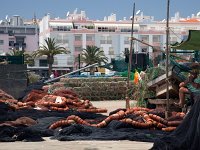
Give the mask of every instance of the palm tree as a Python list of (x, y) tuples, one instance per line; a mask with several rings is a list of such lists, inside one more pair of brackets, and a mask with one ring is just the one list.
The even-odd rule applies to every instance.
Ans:
[(52, 73), (52, 68), (54, 61), (54, 56), (58, 54), (66, 54), (70, 52), (65, 48), (58, 45), (57, 44), (54, 38), (52, 39), (53, 38), (48, 38), (46, 39), (45, 40), (45, 44), (41, 46), (40, 46), (38, 50), (34, 52), (34, 54), (36, 57), (47, 56), (47, 62), (49, 66), (49, 71), (48, 69), (49, 75)]
[(24, 53), (24, 63), (30, 65), (34, 65), (34, 63), (35, 57), (33, 53)]
[(6, 53), (6, 56), (23, 56), (25, 51), (22, 50), (22, 51), (14, 49), (8, 53)]
[(23, 50), (19, 51), (21, 50), (19, 50), (14, 49), (8, 53), (6, 53), (6, 56), (22, 56), (24, 60), (24, 64), (29, 64), (30, 65), (34, 64), (34, 55), (33, 57), (32, 53), (28, 53)]
[[(98, 63), (100, 65), (102, 63), (106, 63), (108, 60), (109, 59), (105, 56), (104, 51), (99, 48), (95, 46), (88, 46), (84, 49), (83, 50), (81, 54), (81, 61), (85, 63), (86, 64), (85, 66), (91, 65), (95, 63)], [(92, 66), (90, 69), (90, 74), (93, 75), (94, 73), (94, 69)]]

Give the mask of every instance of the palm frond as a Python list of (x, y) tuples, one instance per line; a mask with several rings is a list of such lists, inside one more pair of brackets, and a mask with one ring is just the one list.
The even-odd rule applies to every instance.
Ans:
[(38, 57), (45, 56), (47, 57), (47, 61), (49, 65), (49, 74), (52, 70), (52, 66), (54, 62), (54, 56), (60, 54), (67, 54), (71, 52), (65, 48), (58, 45), (57, 44), (54, 38), (48, 38), (46, 39), (45, 40), (45, 44), (44, 44), (41, 46), (40, 46), (38, 50), (34, 52), (33, 56)]

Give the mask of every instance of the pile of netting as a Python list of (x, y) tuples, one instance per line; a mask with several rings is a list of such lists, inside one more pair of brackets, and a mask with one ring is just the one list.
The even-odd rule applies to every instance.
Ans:
[(50, 138), (63, 141), (74, 140), (129, 140), (151, 142), (159, 141), (162, 136), (166, 137), (171, 135), (170, 132), (175, 130), (178, 126), (182, 126), (185, 115), (184, 113), (173, 112), (170, 118), (164, 120), (164, 110), (160, 109), (151, 109), (139, 107), (134, 107), (130, 109), (117, 109), (108, 115), (102, 115), (101, 112), (106, 112), (106, 109), (98, 108), (94, 107), (89, 100), (81, 100), (73, 91), (67, 90), (56, 91), (55, 93), (49, 94), (42, 90), (31, 90), (24, 98), (19, 101), (3, 91), (0, 91), (0, 141), (42, 141), (44, 137), (52, 137)]
[(84, 100), (78, 98), (78, 97), (73, 91), (69, 90), (65, 89), (67, 90), (58, 90), (52, 93), (53, 94), (48, 94), (48, 93), (42, 90), (33, 90), (28, 93), (23, 99), (22, 101), (19, 101), (15, 99), (11, 96), (0, 90), (0, 95), (4, 95), (5, 98), (0, 99), (1, 102), (4, 102), (8, 104), (10, 108), (14, 110), (27, 109), (49, 110), (61, 111), (76, 110), (80, 112), (87, 112), (100, 113), (107, 112), (107, 110), (94, 107), (90, 101), (86, 99)]
[(156, 140), (152, 148), (152, 150), (199, 150), (200, 148), (200, 95), (195, 95), (194, 99), (195, 101), (192, 108), (186, 116), (183, 121), (177, 129), (173, 132), (166, 136), (161, 137), (160, 139), (156, 139)]

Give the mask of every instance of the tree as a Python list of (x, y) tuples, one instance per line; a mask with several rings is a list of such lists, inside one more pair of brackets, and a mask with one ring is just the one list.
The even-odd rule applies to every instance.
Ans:
[(6, 56), (23, 56), (25, 52), (26, 51), (15, 50), (17, 49), (11, 49), (13, 50), (8, 53), (6, 53)]
[(38, 50), (34, 52), (34, 55), (37, 57), (46, 56), (47, 58), (47, 62), (49, 66), (49, 71), (48, 69), (49, 75), (52, 73), (52, 68), (54, 61), (54, 56), (58, 54), (67, 54), (70, 52), (67, 49), (58, 45), (57, 44), (54, 38), (52, 39), (53, 38), (48, 38), (46, 39), (45, 40), (45, 44), (44, 44), (41, 46), (40, 46)]
[[(98, 63), (100, 65), (102, 63), (106, 63), (108, 60), (109, 59), (105, 56), (104, 51), (99, 48), (95, 46), (87, 46), (85, 50), (84, 48), (81, 54), (81, 61), (87, 65), (84, 66), (93, 65), (91, 64)], [(90, 74), (93, 75), (94, 73), (94, 67), (91, 67), (90, 70)]]
[(24, 50), (20, 50), (22, 51), (14, 49), (8, 53), (6, 53), (6, 56), (22, 56), (24, 60), (24, 64), (26, 64), (30, 65), (34, 64), (34, 59), (35, 59), (32, 53), (25, 52)]

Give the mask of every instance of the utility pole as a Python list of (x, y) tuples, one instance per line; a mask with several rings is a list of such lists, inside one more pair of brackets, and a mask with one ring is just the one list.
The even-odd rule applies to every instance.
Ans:
[(134, 21), (135, 11), (135, 3), (133, 4), (133, 8), (132, 23), (131, 36), (130, 43), (131, 41), (130, 46), (129, 60), (128, 67), (128, 72), (127, 85), (127, 89), (126, 104), (126, 108), (130, 108), (130, 100), (129, 95), (130, 81), (130, 75), (132, 67), (132, 54), (134, 53), (133, 46), (133, 41), (134, 43), (133, 39), (134, 41), (133, 34)]
[(167, 103), (166, 108), (165, 117), (168, 118), (169, 112), (169, 73), (168, 75), (169, 71), (168, 69), (169, 59), (169, 10), (170, 0), (167, 0), (167, 15), (166, 30), (166, 95)]

